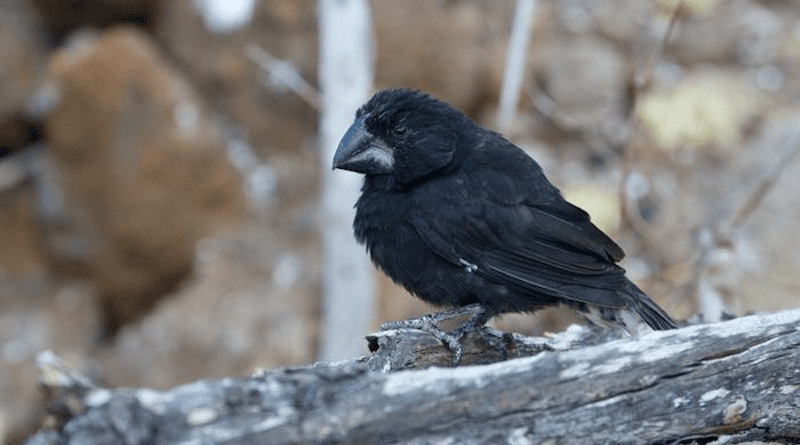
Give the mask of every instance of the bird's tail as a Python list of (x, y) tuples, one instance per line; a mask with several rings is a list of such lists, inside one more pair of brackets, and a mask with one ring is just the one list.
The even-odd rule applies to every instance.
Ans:
[(655, 330), (665, 330), (678, 328), (677, 326), (668, 314), (633, 283), (627, 280), (624, 291), (624, 297), (627, 301), (628, 307), (637, 313), (642, 320)]

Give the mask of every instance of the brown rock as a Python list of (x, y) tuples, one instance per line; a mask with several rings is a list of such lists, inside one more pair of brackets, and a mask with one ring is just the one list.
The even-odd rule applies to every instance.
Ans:
[(26, 0), (0, 0), (0, 9), (3, 15), (0, 25), (0, 56), (0, 98), (0, 122), (5, 121), (12, 115), (20, 114), (24, 108), (25, 102), (35, 89), (44, 61), (44, 56), (39, 34), (41, 27), (41, 22), (35, 10)]
[(197, 84), (218, 110), (246, 129), (249, 140), (262, 155), (276, 150), (298, 152), (307, 137), (316, 133), (317, 115), (315, 109), (290, 90), (270, 84), (267, 74), (245, 55), (244, 46), (249, 43), (258, 45), (276, 58), (291, 63), (307, 81), (314, 83), (317, 63), (316, 2), (310, 0), (296, 1), (289, 0), (258, 2), (251, 21), (239, 29), (224, 33), (216, 33), (209, 30), (194, 1), (190, 0), (165, 1), (161, 8), (161, 15), (155, 30), (157, 37), (191, 74), (193, 82)]
[(294, 233), (290, 225), (275, 227), (266, 222), (251, 224), (235, 232), (204, 239), (199, 245), (195, 273), (167, 300), (163, 302), (142, 321), (125, 327), (117, 334), (114, 351), (109, 348), (100, 358), (108, 380), (121, 386), (140, 385), (159, 389), (200, 378), (248, 374), (258, 367), (266, 369), (313, 362), (318, 334), (320, 265), (318, 260), (320, 253), (316, 242), (309, 243), (302, 234)]
[(88, 26), (105, 27), (121, 22), (134, 23), (146, 27), (150, 25), (160, 2), (156, 0), (74, 0), (64, 1), (32, 0), (48, 25), (51, 36), (54, 41), (58, 42), (76, 28)]
[(378, 55), (376, 81), (379, 87), (408, 87), (422, 89), (438, 96), (475, 117), (488, 108), (489, 103), (496, 101), (502, 79), (508, 34), (506, 30), (513, 16), (513, 4), (508, 2), (452, 2), (442, 3), (417, 0), (400, 2), (384, 0), (371, 2), (375, 23)]
[(623, 103), (629, 78), (628, 68), (624, 59), (612, 46), (588, 39), (550, 42), (537, 61), (536, 71), (545, 93), (553, 100), (556, 110), (552, 115), (561, 127), (568, 130), (583, 129), (598, 129), (609, 119), (623, 120)]
[(43, 270), (46, 260), (40, 248), (40, 241), (36, 223), (30, 207), (31, 197), (31, 192), (27, 187), (6, 194), (0, 202), (0, 226), (3, 232), (0, 238), (0, 270), (17, 273)]
[(24, 0), (0, 0), (0, 10), (2, 14), (0, 21), (0, 75), (0, 127), (0, 156), (15, 151), (39, 138), (36, 124), (25, 118), (26, 103), (36, 87), (44, 67), (45, 61), (42, 43), (39, 39), (42, 25), (40, 18), (29, 2)]
[(723, 65), (737, 62), (751, 65), (775, 63), (785, 42), (785, 37), (790, 31), (786, 21), (797, 14), (790, 8), (767, 7), (759, 2), (744, 1), (717, 2), (712, 11), (691, 11), (681, 23), (680, 31), (670, 40), (669, 49), (671, 54), (686, 65), (715, 63)]
[(0, 147), (0, 156), (5, 156), (0, 162), (0, 231), (0, 271), (19, 272), (41, 271), (45, 266), (45, 260), (39, 249), (38, 233), (31, 203), (31, 188), (23, 186), (29, 174), (24, 161), (20, 156), (7, 156), (39, 138), (38, 125), (25, 117), (26, 103), (35, 90), (45, 63), (42, 46), (38, 38), (41, 21), (31, 4), (24, 0), (0, 0), (0, 49)]
[(49, 142), (67, 181), (67, 197), (74, 208), (79, 229), (87, 235), (87, 267), (99, 285), (109, 334), (136, 317), (177, 285), (191, 270), (195, 242), (220, 226), (239, 219), (244, 205), (237, 172), (225, 161), (223, 144), (202, 103), (185, 80), (167, 65), (147, 36), (131, 28), (116, 28), (105, 33), (95, 40), (75, 44), (55, 54), (50, 63), (50, 80), (61, 87), (61, 102), (47, 118), (46, 127)]

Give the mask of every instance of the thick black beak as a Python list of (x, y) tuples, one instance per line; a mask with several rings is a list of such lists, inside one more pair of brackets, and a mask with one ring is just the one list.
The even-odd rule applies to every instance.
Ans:
[(391, 174), (394, 161), (393, 156), (393, 149), (382, 140), (365, 129), (364, 121), (368, 115), (361, 115), (347, 130), (339, 144), (333, 159), (333, 168), (347, 170), (367, 174)]

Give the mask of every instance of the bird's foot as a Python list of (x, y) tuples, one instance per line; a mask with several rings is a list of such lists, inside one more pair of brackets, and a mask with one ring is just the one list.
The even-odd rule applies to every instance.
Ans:
[[(474, 304), (444, 311), (416, 318), (398, 321), (390, 321), (381, 325), (380, 330), (403, 329), (418, 329), (431, 335), (441, 342), (454, 353), (452, 366), (458, 366), (463, 356), (462, 338), (468, 333), (480, 329), (490, 317), (486, 311), (478, 304)], [(439, 326), (441, 322), (460, 317), (470, 315), (467, 320), (451, 332), (446, 331)]]
[(504, 359), (507, 358), (507, 349), (504, 341), (502, 335), (495, 334), (494, 330), (485, 326), (486, 323), (491, 316), (486, 310), (474, 311), (473, 315), (450, 334), (462, 340), (467, 335), (473, 332), (477, 333), (482, 340), (492, 349), (501, 353)]

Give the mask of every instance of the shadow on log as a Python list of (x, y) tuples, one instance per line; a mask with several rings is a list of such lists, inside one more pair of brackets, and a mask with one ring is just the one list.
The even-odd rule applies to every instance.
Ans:
[(51, 412), (62, 420), (56, 431), (43, 431), (30, 438), (27, 444), (318, 444), (347, 443), (370, 444), (536, 444), (543, 443), (598, 444), (650, 444), (737, 443), (751, 440), (800, 443), (800, 309), (766, 316), (751, 316), (715, 324), (701, 325), (587, 345), (587, 338), (595, 338), (586, 328), (574, 327), (563, 333), (545, 339), (490, 332), (504, 341), (504, 351), (488, 357), (480, 355), (481, 339), (468, 339), (465, 358), (469, 363), (496, 362), (491, 364), (418, 370), (393, 370), (414, 367), (419, 363), (449, 363), (452, 355), (436, 341), (417, 331), (387, 331), (369, 336), (374, 355), (354, 361), (264, 372), (250, 377), (200, 381), (162, 392), (145, 389), (104, 389), (95, 387), (63, 366), (56, 356), (44, 352), (40, 357), (42, 387), (50, 394)]

